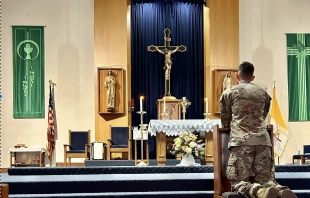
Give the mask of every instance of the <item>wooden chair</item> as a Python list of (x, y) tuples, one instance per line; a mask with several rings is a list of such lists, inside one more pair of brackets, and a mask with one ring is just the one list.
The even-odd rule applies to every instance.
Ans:
[(108, 139), (107, 152), (107, 160), (111, 160), (111, 153), (127, 153), (128, 155), (128, 160), (131, 160), (132, 156), (131, 157), (132, 149), (132, 137), (131, 128), (128, 126), (119, 127), (121, 126), (111, 126), (110, 124), (110, 135), (111, 139)]
[[(69, 130), (69, 144), (64, 144), (64, 164), (66, 168), (67, 166), (67, 158), (69, 158), (69, 166), (71, 166), (71, 158), (85, 158), (85, 160), (89, 159), (90, 155), (90, 130), (86, 131), (73, 131)], [(69, 147), (69, 151), (68, 149)]]
[[(231, 185), (226, 175), (226, 170), (230, 153), (230, 152), (228, 148), (228, 144), (230, 136), (230, 129), (228, 128), (221, 128), (220, 129), (218, 125), (215, 125), (213, 131), (213, 136), (214, 168), (214, 198), (220, 198), (224, 197), (229, 198), (233, 198), (241, 197), (238, 193), (234, 192), (231, 192)], [(273, 155), (273, 129), (272, 125), (267, 126), (267, 130), (271, 138), (272, 146), (272, 157)], [(251, 178), (250, 176), (250, 180), (252, 179), (253, 181), (253, 177)]]
[(298, 159), (302, 160), (301, 161), (301, 164), (305, 164), (306, 159), (310, 159), (310, 145), (304, 145), (303, 147), (304, 151), (303, 154), (301, 154), (293, 155), (292, 160), (294, 165), (294, 161)]

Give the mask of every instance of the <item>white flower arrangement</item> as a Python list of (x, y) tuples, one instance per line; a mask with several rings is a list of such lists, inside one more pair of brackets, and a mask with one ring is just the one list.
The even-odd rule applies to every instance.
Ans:
[(186, 156), (193, 155), (194, 157), (198, 157), (202, 158), (204, 154), (205, 150), (204, 146), (206, 145), (200, 140), (197, 141), (197, 136), (190, 132), (185, 132), (181, 134), (176, 138), (174, 140), (174, 144), (172, 144), (171, 148), (168, 148), (171, 154), (175, 155), (176, 154), (183, 154), (181, 155)]

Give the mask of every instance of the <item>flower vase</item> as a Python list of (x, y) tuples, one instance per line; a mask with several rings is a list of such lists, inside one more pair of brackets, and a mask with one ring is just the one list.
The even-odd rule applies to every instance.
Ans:
[(183, 155), (181, 160), (180, 164), (177, 164), (177, 166), (200, 166), (200, 164), (195, 163), (195, 160), (193, 155)]

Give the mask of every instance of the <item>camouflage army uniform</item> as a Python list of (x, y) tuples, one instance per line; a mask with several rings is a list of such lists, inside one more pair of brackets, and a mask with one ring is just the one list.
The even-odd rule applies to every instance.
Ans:
[[(237, 191), (244, 196), (248, 198), (256, 198), (256, 194), (259, 188), (264, 187), (276, 186), (279, 190), (286, 187), (279, 186), (274, 179), (274, 162), (271, 149), (271, 141), (264, 122), (269, 111), (271, 98), (265, 90), (257, 85), (247, 81), (240, 81), (238, 85), (224, 91), (220, 99), (221, 117), (222, 124), (226, 127), (230, 127), (231, 128), (229, 145), (228, 146), (231, 151), (226, 172), (228, 179), (231, 181), (233, 190)], [(249, 174), (253, 171), (255, 178), (255, 183), (249, 183)]]

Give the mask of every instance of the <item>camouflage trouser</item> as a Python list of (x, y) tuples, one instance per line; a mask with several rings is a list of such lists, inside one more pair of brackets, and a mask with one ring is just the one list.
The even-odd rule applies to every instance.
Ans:
[[(256, 194), (258, 190), (263, 187), (265, 188), (273, 186), (280, 190), (287, 189), (287, 187), (282, 186), (278, 184), (275, 180), (275, 175), (274, 160), (271, 154), (271, 147), (267, 146), (241, 146), (239, 147), (233, 147), (229, 159), (226, 173), (228, 178), (231, 182), (233, 191), (238, 191), (242, 195), (247, 198), (257, 198)], [(250, 182), (249, 177), (252, 170), (254, 177), (254, 183)]]

